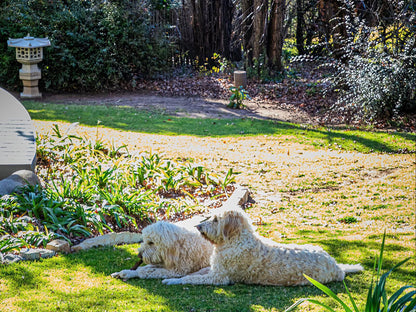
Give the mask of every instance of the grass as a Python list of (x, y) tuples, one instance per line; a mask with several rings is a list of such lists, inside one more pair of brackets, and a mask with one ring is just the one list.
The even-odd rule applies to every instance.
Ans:
[(168, 116), (162, 111), (150, 111), (139, 110), (129, 107), (89, 105), (68, 105), (26, 101), (24, 105), (33, 119), (51, 121), (77, 122), (89, 126), (96, 126), (98, 122), (103, 126), (114, 129), (156, 134), (205, 136), (215, 137), (268, 135), (279, 136), (287, 136), (300, 143), (321, 148), (327, 148), (335, 150), (355, 151), (367, 153), (371, 152), (394, 153), (404, 150), (415, 151), (416, 134), (412, 133), (373, 131), (368, 131), (352, 129), (346, 129), (340, 130), (306, 126), (285, 122), (255, 119), (198, 119)]
[[(322, 296), (319, 290), (312, 286), (300, 287), (281, 287), (238, 285), (226, 286), (163, 286), (160, 280), (143, 280), (135, 279), (125, 282), (108, 276), (112, 272), (132, 266), (135, 262), (137, 245), (97, 248), (73, 254), (63, 255), (39, 261), (19, 263), (1, 267), (0, 274), (0, 311), (7, 311), (282, 311), (302, 297), (315, 298), (331, 305), (330, 300)], [(361, 304), (365, 298), (365, 292), (371, 280), (371, 270), (374, 258), (380, 246), (380, 236), (368, 237), (363, 241), (345, 241), (337, 239), (322, 240), (318, 242), (327, 250), (334, 253), (338, 260), (345, 262), (362, 262), (367, 269), (364, 273), (348, 276), (346, 282), (355, 299)], [(389, 292), (395, 291), (402, 283), (415, 284), (415, 278), (412, 272), (415, 262), (402, 267), (392, 275), (387, 286)], [(390, 240), (385, 249), (385, 268), (397, 262), (396, 254), (404, 255), (410, 251), (405, 248), (398, 248)], [(329, 287), (342, 298), (347, 299), (342, 283), (330, 283)], [(309, 311), (320, 311), (312, 306), (305, 305), (297, 310), (308, 307)], [(312, 242), (314, 233), (309, 233), (308, 241)]]
[[(349, 303), (341, 299), (333, 292), (329, 288), (306, 275), (305, 276), (311, 283), (342, 306), (346, 312), (357, 312), (364, 311), (368, 312), (377, 311), (401, 311), (399, 312), (408, 311), (406, 312), (416, 311), (416, 287), (412, 285), (405, 286), (399, 289), (389, 297), (386, 288), (389, 276), (395, 270), (411, 259), (412, 258), (407, 258), (398, 263), (386, 273), (382, 274), (383, 257), (385, 244), (386, 232), (384, 232), (379, 257), (375, 259), (375, 262), (373, 270), (373, 278), (375, 277), (375, 283), (373, 279), (369, 287), (367, 299), (365, 303), (364, 310), (359, 309), (354, 299), (351, 295), (346, 284), (344, 283), (345, 289), (349, 297)], [(331, 307), (315, 299), (306, 298), (300, 300), (287, 310), (285, 312), (293, 311), (299, 305), (306, 301), (313, 303), (328, 311), (334, 311)]]
[[(341, 263), (361, 263), (365, 268), (364, 272), (346, 277), (346, 283), (358, 305), (362, 306), (366, 298), (366, 292), (371, 282), (374, 259), (379, 253), (384, 227), (387, 231), (383, 268), (387, 270), (406, 257), (414, 257), (389, 277), (387, 292), (391, 294), (402, 286), (416, 284), (415, 269), (414, 202), (414, 163), (408, 161), (413, 155), (380, 155), (379, 153), (396, 152), (402, 149), (414, 149), (415, 134), (378, 132), (354, 130), (333, 130), (303, 127), (295, 124), (246, 119), (220, 120), (201, 120), (171, 117), (159, 112), (146, 112), (128, 108), (44, 104), (35, 102), (24, 102), (33, 119), (75, 122), (95, 127), (100, 119), (100, 126), (117, 129), (148, 133), (221, 137), (236, 137), (244, 141), (246, 136), (267, 135), (277, 137), (265, 143), (268, 148), (286, 141), (304, 143), (315, 150), (311, 153), (302, 149), (302, 154), (277, 150), (273, 153), (265, 149), (247, 162), (237, 161), (230, 153), (219, 158), (216, 150), (202, 156), (190, 150), (184, 155), (175, 150), (170, 154), (172, 159), (187, 157), (198, 163), (205, 157), (209, 160), (215, 158), (216, 171), (235, 166), (241, 173), (236, 177), (237, 182), (244, 181), (254, 190), (278, 193), (282, 198), (279, 203), (256, 203), (248, 211), (255, 221), (258, 214), (265, 221), (258, 224), (258, 232), (279, 242), (290, 243), (311, 243), (321, 246)], [(137, 244), (93, 249), (34, 262), (23, 262), (0, 267), (0, 311), (254, 311), (283, 311), (301, 298), (314, 298), (341, 312), (339, 307), (314, 286), (296, 287), (279, 287), (244, 285), (240, 284), (222, 287), (206, 286), (163, 286), (160, 280), (130, 280), (126, 282), (109, 277), (111, 273), (131, 267), (136, 261)], [(329, 283), (329, 287), (344, 301), (348, 296), (342, 283)], [(304, 302), (297, 311), (322, 311), (319, 307)], [(343, 150), (356, 150), (370, 154), (344, 157)], [(238, 147), (234, 140), (235, 153), (245, 153), (247, 146)], [(357, 220), (353, 223), (341, 222), (337, 220)], [(277, 180), (282, 183), (267, 184)], [(328, 154), (328, 148), (336, 150)]]

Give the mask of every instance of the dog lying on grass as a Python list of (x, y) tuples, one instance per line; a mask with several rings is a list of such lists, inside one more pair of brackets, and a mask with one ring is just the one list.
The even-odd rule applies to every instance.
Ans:
[(188, 284), (225, 285), (235, 283), (287, 286), (304, 285), (310, 283), (302, 276), (305, 274), (322, 283), (326, 283), (334, 281), (342, 281), (347, 273), (359, 272), (364, 269), (359, 265), (349, 265), (339, 264), (326, 252), (322, 248), (310, 245), (296, 245), (272, 244), (257, 236), (248, 220), (242, 211), (236, 210), (229, 210), (212, 217), (207, 221), (200, 224), (197, 227), (201, 234), (210, 242), (214, 244), (214, 251), (211, 257), (211, 269), (207, 274), (203, 275), (194, 274), (178, 278), (164, 279), (163, 283), (168, 285), (181, 284)]
[(146, 265), (138, 267), (139, 261), (132, 270), (124, 270), (111, 274), (112, 277), (124, 279), (139, 278), (145, 279), (181, 277), (198, 271), (209, 266), (209, 260), (213, 250), (213, 246), (196, 231), (193, 232), (185, 228), (166, 222), (161, 221), (150, 225), (145, 228), (142, 233), (143, 237), (143, 242), (138, 250), (139, 256)]

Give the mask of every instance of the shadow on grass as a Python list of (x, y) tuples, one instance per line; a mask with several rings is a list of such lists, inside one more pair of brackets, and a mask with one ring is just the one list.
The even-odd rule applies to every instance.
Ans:
[(97, 126), (98, 122), (103, 126), (119, 130), (168, 135), (186, 135), (218, 137), (225, 136), (270, 135), (293, 136), (293, 139), (302, 143), (324, 147), (336, 142), (343, 150), (355, 150), (363, 152), (378, 152), (395, 153), (403, 149), (414, 150), (414, 143), (416, 139), (416, 134), (410, 133), (394, 133), (362, 131), (345, 129), (341, 130), (331, 130), (326, 128), (301, 125), (269, 119), (248, 117), (225, 119), (190, 118), (170, 116), (160, 110), (141, 110), (130, 107), (119, 107), (112, 105), (68, 105), (33, 102), (24, 102), (24, 106), (28, 109), (32, 119), (52, 121), (77, 122), (89, 126)]
[[(143, 310), (150, 311), (152, 306), (158, 303), (154, 300), (160, 300), (159, 309), (171, 311), (252, 311), (256, 309), (277, 310), (282, 311), (301, 298), (307, 297), (322, 296), (321, 292), (313, 286), (291, 287), (264, 286), (239, 284), (227, 286), (209, 286), (203, 285), (199, 286), (185, 285), (167, 286), (162, 284), (160, 280), (150, 280), (132, 279), (127, 281), (117, 280), (111, 280), (117, 284), (124, 284), (134, 288), (137, 295), (147, 298), (146, 308), (142, 306)], [(65, 256), (69, 262), (82, 263), (90, 268), (94, 274), (109, 276), (111, 273), (132, 267), (135, 262), (135, 254), (126, 251), (124, 247), (103, 247)], [(121, 299), (143, 304), (141, 300), (126, 290), (125, 294), (120, 294)], [(346, 293), (342, 283), (331, 283), (327, 285), (336, 293)], [(131, 259), (126, 262), (122, 259)], [(353, 291), (357, 290), (354, 286)]]
[[(319, 240), (317, 241), (329, 254), (337, 259), (341, 263), (347, 263), (352, 264), (359, 263), (370, 270), (373, 268), (375, 259), (379, 256), (381, 245), (381, 241), (348, 241), (340, 239), (328, 239), (326, 240)], [(399, 259), (398, 254), (403, 254), (411, 250), (410, 249), (393, 243), (387, 244), (386, 242), (384, 253), (383, 263), (382, 267), (384, 271), (389, 270), (398, 263), (406, 258), (406, 255)], [(410, 264), (399, 267), (395, 270), (394, 274), (398, 280), (407, 280), (410, 276), (414, 276), (412, 284), (416, 282), (416, 278), (414, 272), (414, 267)], [(350, 262), (353, 254), (359, 254), (360, 261)]]
[[(187, 285), (167, 286), (162, 284), (160, 280), (149, 280), (133, 279), (126, 281), (110, 278), (111, 273), (132, 267), (137, 258), (136, 251), (138, 244), (113, 247), (101, 247), (31, 263), (20, 263), (0, 269), (0, 280), (7, 280), (15, 296), (20, 296), (20, 292), (26, 296), (31, 296), (31, 306), (42, 311), (48, 311), (49, 306), (66, 311), (101, 311), (105, 310), (120, 311), (134, 310), (147, 311), (241, 311), (266, 310), (282, 311), (301, 298), (311, 297), (321, 300), (335, 308), (336, 304), (326, 300), (322, 292), (313, 286), (291, 287), (283, 287), (248, 285), (239, 284), (228, 286), (195, 286)], [(367, 268), (363, 273), (350, 275), (346, 279), (347, 284), (354, 297), (364, 301), (371, 279), (371, 275), (374, 258), (378, 253), (380, 245), (379, 241), (346, 241), (335, 239), (326, 240), (322, 239), (317, 242), (340, 262), (353, 263), (355, 258)], [(409, 279), (410, 270), (407, 268), (394, 272), (389, 280), (395, 291), (399, 283), (413, 283)], [(385, 267), (389, 268), (399, 261), (393, 254), (407, 249), (389, 243), (386, 247), (386, 258)], [(327, 284), (331, 290), (346, 297), (345, 289), (341, 282)], [(62, 280), (62, 286), (53, 287), (52, 293), (50, 286)], [(77, 271), (84, 272), (80, 276), (82, 280), (77, 277)], [(44, 271), (49, 274), (44, 276)]]

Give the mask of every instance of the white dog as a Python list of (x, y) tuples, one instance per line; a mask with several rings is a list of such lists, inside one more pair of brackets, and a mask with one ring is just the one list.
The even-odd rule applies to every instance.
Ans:
[(125, 279), (136, 278), (141, 278), (145, 279), (152, 278), (164, 278), (181, 277), (200, 270), (209, 266), (209, 260), (213, 250), (213, 246), (207, 240), (203, 239), (198, 231), (193, 232), (183, 227), (178, 226), (171, 223), (161, 221), (150, 225), (143, 229), (143, 242), (139, 249), (139, 256), (147, 266), (141, 266), (134, 270), (124, 270), (111, 274), (112, 277)]
[(164, 279), (163, 283), (168, 285), (181, 284), (192, 284), (225, 285), (235, 283), (290, 286), (303, 285), (310, 283), (302, 276), (305, 274), (322, 283), (327, 283), (333, 281), (342, 281), (347, 273), (359, 272), (363, 269), (360, 265), (345, 265), (339, 264), (326, 252), (322, 248), (309, 245), (296, 245), (272, 244), (257, 236), (243, 212), (231, 210), (212, 217), (207, 221), (200, 224), (196, 227), (206, 239), (214, 244), (214, 251), (211, 257), (211, 269), (206, 275), (190, 275), (179, 278)]

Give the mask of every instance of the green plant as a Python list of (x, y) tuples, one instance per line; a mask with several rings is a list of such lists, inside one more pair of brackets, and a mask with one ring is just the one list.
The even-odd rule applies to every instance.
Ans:
[[(51, 47), (44, 49), (45, 56), (42, 65), (42, 87), (48, 90), (65, 90), (69, 91), (126, 88), (139, 77), (150, 76), (168, 69), (169, 52), (175, 45), (169, 41), (167, 32), (165, 32), (166, 24), (162, 23), (155, 25), (150, 17), (155, 13), (150, 1), (131, 1), (127, 0), (107, 1), (87, 0), (57, 1), (5, 0), (0, 2), (0, 42), (6, 42), (9, 37), (16, 38), (25, 36), (29, 33), (37, 37), (50, 37)], [(10, 88), (16, 88), (20, 84), (15, 62), (14, 51), (5, 44), (0, 47), (1, 63), (0, 80)]]
[(0, 230), (3, 234), (7, 232), (16, 234), (17, 232), (26, 228), (27, 226), (27, 221), (23, 219), (23, 223), (21, 220), (18, 220), (22, 218), (14, 218), (14, 214), (10, 214), (9, 218), (0, 217)]
[(11, 237), (12, 238), (0, 239), (0, 253), (4, 253), (9, 252), (15, 250), (19, 250), (22, 246), (22, 240), (21, 240)]
[(249, 96), (247, 91), (241, 86), (237, 87), (231, 87), (230, 89), (232, 93), (231, 97), (230, 95), (230, 100), (228, 105), (226, 106), (228, 107), (236, 109), (240, 109), (245, 107), (243, 103), (243, 100), (248, 99), (250, 99), (250, 96)]
[[(379, 257), (375, 259), (373, 271), (373, 274), (376, 274), (376, 280), (374, 285), (374, 276), (368, 291), (366, 303), (364, 309), (360, 310), (357, 305), (344, 281), (344, 286), (349, 297), (351, 306), (342, 300), (332, 291), (329, 288), (308, 276), (304, 275), (311, 283), (322, 291), (331, 298), (340, 304), (346, 312), (358, 312), (362, 311), (367, 312), (412, 312), (416, 311), (416, 286), (403, 286), (388, 298), (386, 288), (385, 290), (387, 279), (392, 272), (410, 259), (409, 257), (395, 265), (392, 269), (385, 273), (380, 278), (380, 273), (382, 269), (386, 232), (384, 233)], [(288, 312), (293, 310), (302, 303), (306, 301), (316, 304), (328, 311), (334, 312), (335, 310), (315, 299), (301, 299), (285, 311)], [(408, 290), (412, 290), (406, 293), (404, 292)]]
[[(408, 2), (396, 0), (390, 0), (389, 22), (383, 21), (381, 16), (379, 21), (371, 26), (354, 10), (349, 1), (343, 0), (343, 9), (351, 17), (338, 21), (346, 30), (344, 37), (331, 54), (324, 65), (330, 69), (331, 76), (327, 80), (327, 86), (339, 93), (339, 97), (332, 109), (336, 112), (341, 112), (345, 117), (345, 122), (358, 121), (367, 123), (381, 120), (388, 121), (392, 120), (416, 109), (416, 95), (414, 86), (416, 85), (416, 57), (414, 27), (413, 17)], [(371, 8), (367, 8), (370, 14), (378, 15)]]
[(189, 165), (186, 169), (187, 174), (191, 177), (197, 182), (196, 185), (204, 185), (208, 184), (208, 174), (205, 172), (203, 167), (201, 166)]
[(20, 233), (19, 238), (21, 247), (33, 246), (38, 247), (43, 246), (41, 247), (46, 247), (47, 243), (54, 239), (56, 237), (55, 233), (46, 231), (42, 232), (38, 230), (39, 231), (27, 231)]
[(356, 217), (352, 216), (348, 216), (338, 219), (338, 222), (349, 224), (356, 223), (359, 221)]
[[(41, 179), (47, 181), (44, 188), (33, 186), (26, 187), (21, 193), (6, 197), (0, 203), (0, 234), (16, 235), (25, 231), (24, 241), (31, 245), (44, 244), (53, 237), (61, 236), (69, 240), (79, 236), (84, 237), (128, 228), (132, 230), (139, 228), (137, 222), (146, 222), (163, 218), (167, 219), (178, 214), (186, 215), (193, 210), (198, 202), (197, 196), (205, 198), (215, 195), (220, 195), (233, 180), (232, 169), (222, 183), (217, 180), (209, 178), (205, 169), (200, 166), (192, 170), (189, 164), (178, 164), (171, 160), (167, 160), (155, 153), (142, 153), (137, 156), (119, 152), (126, 146), (119, 148), (100, 139), (97, 132), (94, 140), (69, 134), (78, 125), (74, 123), (64, 132), (54, 124), (51, 137), (37, 137), (37, 144)], [(39, 231), (35, 224), (41, 228)]]
[(235, 174), (232, 167), (227, 172), (223, 180), (222, 179), (221, 185), (225, 192), (227, 186), (228, 186), (233, 183), (235, 183)]

